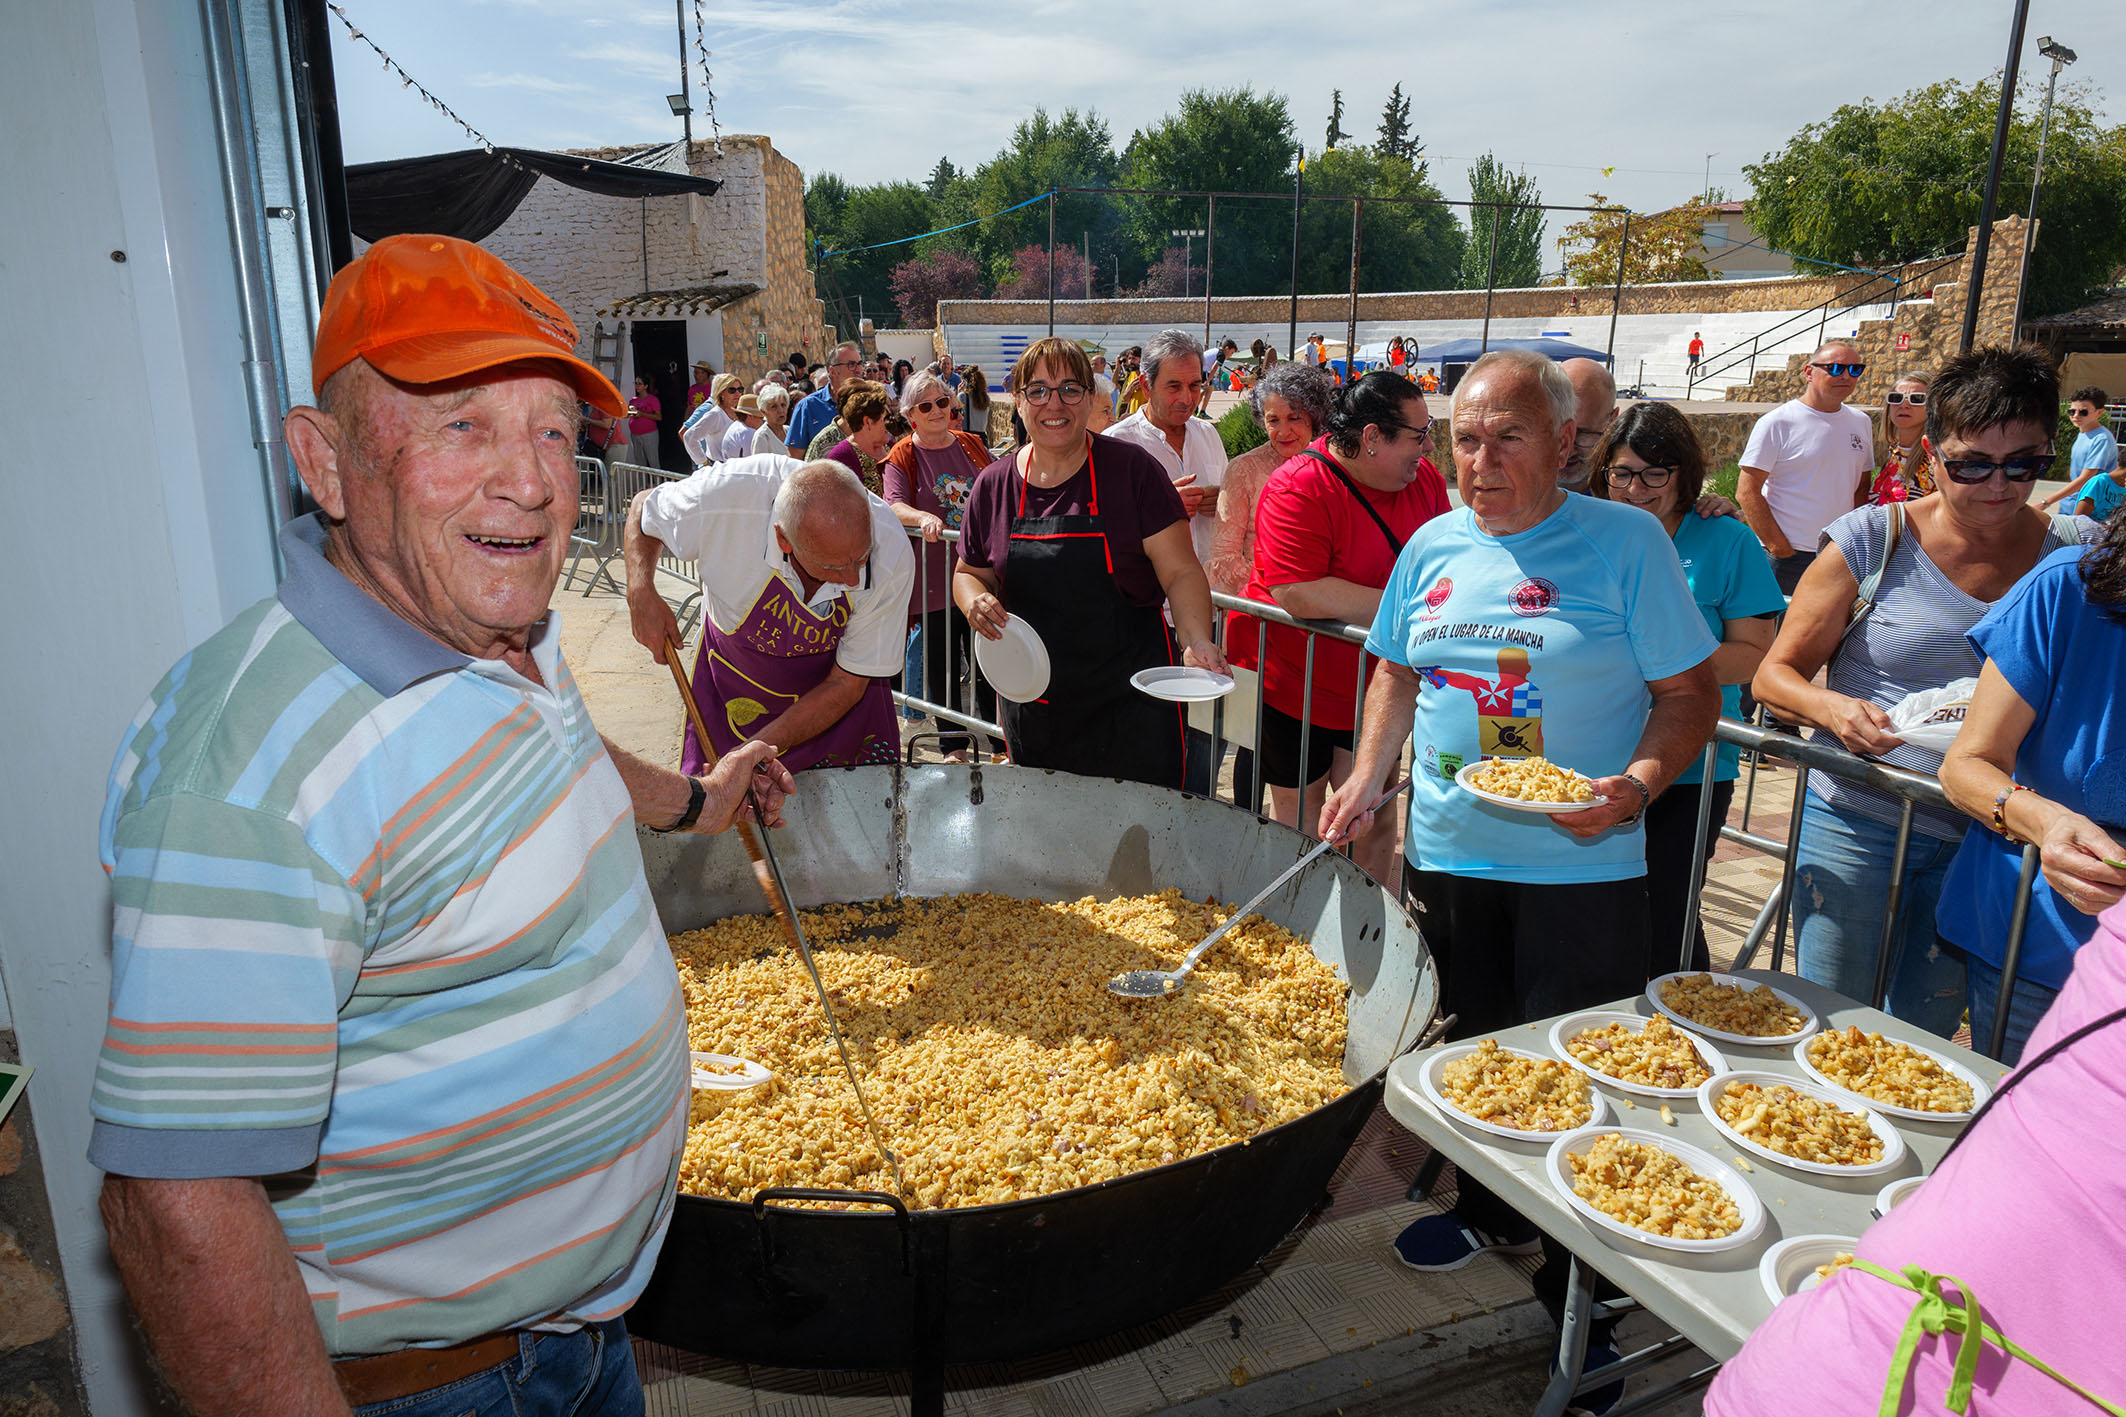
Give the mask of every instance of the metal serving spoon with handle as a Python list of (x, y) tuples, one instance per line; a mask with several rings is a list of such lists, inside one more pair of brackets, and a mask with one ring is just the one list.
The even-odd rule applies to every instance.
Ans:
[[(1213, 946), (1282, 886), (1323, 854), (1340, 844), (1339, 839), (1322, 840), (1281, 873), (1255, 897), (1232, 913), (1225, 922), (1192, 949), (1177, 968), (1171, 971), (1135, 970), (1114, 977), (1107, 984), (1112, 993), (1129, 998), (1160, 998), (1176, 993), (1185, 979)], [(1371, 810), (1376, 812), (1410, 786), (1411, 779), (1406, 777), (1374, 803)]]

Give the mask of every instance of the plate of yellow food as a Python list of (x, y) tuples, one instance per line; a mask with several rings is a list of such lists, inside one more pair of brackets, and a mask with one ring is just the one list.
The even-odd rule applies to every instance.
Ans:
[(1907, 1151), (1901, 1136), (1885, 1118), (1839, 1094), (1767, 1071), (1736, 1071), (1713, 1078), (1699, 1088), (1699, 1104), (1707, 1120), (1733, 1145), (1788, 1168), (1825, 1176), (1875, 1176), (1896, 1169)]
[(1855, 1096), (1877, 1110), (1902, 1119), (1941, 1122), (1967, 1122), (1990, 1095), (1990, 1088), (1974, 1071), (1945, 1054), (1849, 1026), (1821, 1032), (1794, 1046), (1794, 1059), (1811, 1079), (1835, 1090)]
[(1557, 815), (1586, 811), (1608, 800), (1593, 793), (1591, 779), (1540, 757), (1528, 758), (1489, 758), (1466, 764), (1456, 773), (1455, 783), (1479, 799), (1510, 810)]
[(1816, 1288), (1838, 1270), (1851, 1264), (1859, 1241), (1853, 1236), (1815, 1234), (1795, 1236), (1780, 1241), (1768, 1248), (1759, 1265), (1759, 1277), (1768, 1298), (1775, 1306), (1784, 1298)]
[(1817, 1020), (1812, 1010), (1799, 999), (1775, 987), (1759, 984), (1731, 974), (1703, 972), (1674, 972), (1657, 977), (1648, 984), (1645, 997), (1661, 1013), (1688, 1028), (1722, 1042), (1751, 1046), (1786, 1046), (1814, 1031)]
[(1766, 1211), (1760, 1199), (1736, 1170), (1700, 1148), (1644, 1130), (1590, 1127), (1557, 1139), (1546, 1156), (1546, 1168), (1553, 1184), (1567, 1204), (1592, 1224), (1617, 1235), (1666, 1249), (1694, 1254), (1730, 1250), (1750, 1244), (1766, 1224)]
[(1557, 1056), (1597, 1081), (1633, 1094), (1664, 1098), (1691, 1098), (1705, 1080), (1729, 1070), (1726, 1060), (1710, 1043), (1659, 1014), (1650, 1018), (1619, 1011), (1592, 1011), (1562, 1018), (1551, 1030), (1550, 1041)]
[(1494, 1038), (1476, 1043), (1443, 1048), (1429, 1058), (1419, 1074), (1419, 1089), (1449, 1118), (1482, 1131), (1519, 1140), (1545, 1137), (1600, 1123), (1607, 1116), (1605, 1100), (1590, 1085), (1583, 1074), (1552, 1058), (1499, 1045)]

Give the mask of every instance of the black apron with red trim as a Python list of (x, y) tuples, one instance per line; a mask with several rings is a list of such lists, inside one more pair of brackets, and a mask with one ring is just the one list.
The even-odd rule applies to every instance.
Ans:
[(1027, 518), (1023, 473), (1000, 572), (1005, 608), (1039, 633), (1051, 661), (1051, 679), (1044, 697), (1026, 704), (999, 703), (1012, 761), (1022, 766), (1120, 778), (1180, 790), (1183, 783), (1183, 714), (1179, 705), (1149, 697), (1129, 684), (1132, 675), (1144, 669), (1175, 664), (1171, 637), (1160, 608), (1135, 605), (1122, 595), (1113, 578), (1113, 559), (1099, 510), (1097, 474), (1087, 445), (1088, 513)]

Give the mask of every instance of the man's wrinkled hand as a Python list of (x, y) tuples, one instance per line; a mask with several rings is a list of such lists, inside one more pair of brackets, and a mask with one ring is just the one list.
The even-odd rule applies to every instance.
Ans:
[(660, 664), (666, 663), (666, 646), (668, 641), (677, 645), (681, 637), (677, 619), (669, 603), (653, 589), (630, 586), (627, 592), (631, 631), (638, 642), (650, 650), (655, 661)]
[(1584, 811), (1557, 814), (1551, 817), (1552, 824), (1578, 839), (1591, 839), (1632, 818), (1640, 809), (1641, 799), (1638, 787), (1627, 777), (1617, 776), (1590, 780), (1590, 787), (1597, 797), (1607, 799)]
[(708, 798), (694, 830), (717, 835), (743, 819), (769, 827), (783, 826), (781, 809), (786, 798), (795, 791), (795, 781), (776, 755), (775, 746), (750, 740), (728, 751), (702, 780)]
[(1183, 651), (1183, 665), (1230, 676), (1231, 670), (1226, 658), (1212, 640), (1205, 639), (1192, 642)]

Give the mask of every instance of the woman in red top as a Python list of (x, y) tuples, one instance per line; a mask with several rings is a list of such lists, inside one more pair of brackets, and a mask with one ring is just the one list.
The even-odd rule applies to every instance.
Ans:
[[(1432, 446), (1430, 411), (1413, 383), (1389, 371), (1375, 371), (1343, 390), (1330, 414), (1327, 434), (1273, 473), (1257, 502), (1254, 562), (1245, 597), (1273, 602), (1295, 617), (1370, 625), (1403, 543), (1425, 522), (1449, 510), (1443, 477), (1426, 456)], [(1327, 636), (1316, 640), (1311, 705), (1305, 700), (1306, 635), (1286, 627), (1271, 626), (1266, 645), (1259, 761), (1274, 818), (1287, 824), (1318, 821), (1326, 789), (1341, 785), (1351, 770), (1355, 706), (1362, 693), (1359, 647)], [(1385, 884), (1398, 879), (1395, 813), (1383, 813), (1353, 847), (1352, 857)], [(1300, 763), (1301, 714), (1308, 713), (1306, 762)]]

